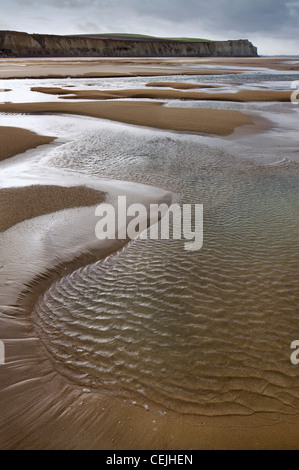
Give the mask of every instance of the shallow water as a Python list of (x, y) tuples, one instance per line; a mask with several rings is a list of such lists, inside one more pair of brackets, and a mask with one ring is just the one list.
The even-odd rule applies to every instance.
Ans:
[[(248, 415), (258, 411), (296, 415), (299, 403), (298, 368), (290, 363), (291, 343), (299, 338), (298, 316), (299, 312), (298, 272), (299, 256), (298, 138), (296, 132), (298, 113), (288, 104), (235, 104), (228, 106), (266, 114), (276, 122), (275, 130), (259, 135), (226, 139), (189, 135), (145, 129), (85, 118), (55, 117), (6, 117), (13, 126), (18, 122), (38, 124), (40, 132), (53, 132), (65, 139), (65, 143), (43, 156), (41, 163), (50, 167), (88, 176), (145, 183), (173, 192), (180, 203), (199, 203), (204, 205), (204, 245), (201, 251), (189, 253), (184, 250), (184, 241), (153, 241), (136, 239), (120, 252), (102, 261), (78, 270), (51, 286), (38, 301), (33, 316), (37, 331), (59, 372), (84, 388), (110, 393), (139, 405), (197, 415)], [(271, 85), (281, 90), (282, 82), (290, 89), (290, 74), (248, 74), (242, 76), (243, 83), (250, 83), (258, 87), (276, 79)], [(150, 79), (87, 80), (97, 87), (135, 86)], [(241, 79), (234, 75), (220, 78), (222, 82)], [(195, 81), (196, 77), (176, 77), (178, 81)], [(197, 80), (219, 81), (219, 77), (207, 76)], [(23, 178), (34, 171), (34, 167), (23, 171)], [(228, 107), (227, 103), (210, 103), (211, 106)], [(63, 80), (51, 82), (63, 87)]]
[[(78, 78), (60, 79), (1, 79), (0, 101), (15, 102), (21, 102), (62, 101), (58, 96), (29, 91), (33, 87), (53, 87), (70, 89), (68, 91), (77, 90), (108, 90), (144, 88), (147, 83), (154, 82), (183, 82), (195, 84), (206, 84), (221, 85), (221, 90), (228, 92), (232, 91), (236, 91), (242, 88), (267, 88), (273, 90), (290, 90), (292, 81), (299, 80), (299, 76), (298, 72), (280, 72), (268, 70), (268, 71), (252, 69), (252, 71), (248, 71), (241, 74), (213, 75), (199, 75), (185, 76), (179, 75), (155, 77), (100, 78), (90, 78), (82, 79)], [(214, 90), (205, 89), (205, 92), (221, 91), (217, 88)], [(1, 94), (1, 89), (12, 90)]]
[(236, 165), (236, 161), (225, 162), (226, 171), (221, 165), (219, 157), (206, 156), (198, 158), (199, 170), (189, 166), (187, 160), (174, 163), (184, 181), (179, 189), (183, 202), (202, 202), (205, 207), (205, 241), (203, 250), (192, 254), (185, 252), (180, 241), (135, 241), (126, 250), (102, 262), (77, 271), (51, 287), (37, 305), (38, 328), (60, 371), (85, 386), (107, 390), (141, 404), (150, 402), (185, 413), (206, 414), (250, 414), (254, 411), (271, 411), (290, 414), (295, 413), (299, 398), (297, 369), (290, 362), (290, 343), (298, 337), (298, 255), (298, 239), (294, 236), (299, 230), (297, 189), (299, 172), (294, 174), (294, 168), (259, 168), (249, 165)]
[(140, 182), (162, 187), (178, 195), (180, 203), (200, 203), (204, 205), (204, 248), (192, 254), (184, 251), (184, 241), (164, 241), (136, 240), (122, 251), (103, 261), (79, 270), (57, 282), (39, 299), (34, 315), (37, 329), (57, 368), (61, 373), (82, 386), (113, 394), (136, 403), (187, 414), (216, 415), (248, 415), (258, 411), (295, 415), (299, 402), (299, 385), (297, 368), (290, 363), (290, 343), (299, 337), (298, 319), (299, 207), (298, 189), (299, 177), (298, 163), (290, 161), (275, 162), (270, 157), (267, 165), (233, 154), (204, 138), (117, 126), (102, 132), (89, 131), (84, 137), (54, 151), (49, 164), (96, 176)]

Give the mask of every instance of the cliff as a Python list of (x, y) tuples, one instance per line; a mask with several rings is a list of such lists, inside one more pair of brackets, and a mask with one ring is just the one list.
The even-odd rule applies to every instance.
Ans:
[(192, 42), (185, 42), (177, 40), (154, 39), (135, 39), (137, 38), (119, 39), (115, 38), (111, 39), (83, 36), (62, 36), (35, 34), (29, 34), (20, 32), (8, 31), (0, 31), (0, 57), (218, 57), (252, 57), (257, 56), (257, 48), (252, 45), (248, 40), (243, 40)]

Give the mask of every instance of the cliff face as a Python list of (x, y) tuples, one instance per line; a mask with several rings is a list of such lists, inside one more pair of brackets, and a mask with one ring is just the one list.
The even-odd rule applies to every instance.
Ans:
[(257, 56), (257, 49), (247, 40), (218, 41), (212, 42), (183, 42), (171, 40), (167, 40), (151, 39), (147, 40), (121, 39), (104, 39), (80, 36), (63, 36), (32, 34), (8, 31), (0, 31), (0, 57), (119, 57), (214, 57), (252, 57)]

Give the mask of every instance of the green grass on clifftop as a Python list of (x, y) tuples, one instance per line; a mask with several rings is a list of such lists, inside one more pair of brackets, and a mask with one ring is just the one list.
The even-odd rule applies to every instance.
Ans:
[(97, 38), (111, 38), (111, 39), (115, 38), (134, 39), (139, 39), (137, 38), (144, 39), (166, 40), (171, 40), (183, 42), (212, 42), (211, 40), (199, 38), (187, 38), (183, 37), (179, 38), (169, 37), (159, 37), (147, 35), (138, 34), (122, 33), (103, 33), (101, 34), (86, 34), (81, 36), (85, 36)]

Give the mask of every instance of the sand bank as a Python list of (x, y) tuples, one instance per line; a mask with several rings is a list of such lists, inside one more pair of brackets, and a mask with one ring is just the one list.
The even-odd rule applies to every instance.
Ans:
[(99, 204), (104, 201), (105, 195), (101, 192), (84, 186), (78, 187), (66, 187), (56, 186), (38, 185), (26, 187), (0, 189), (0, 232), (4, 231), (16, 224), (25, 220), (69, 208), (84, 206), (90, 206)]
[(54, 137), (41, 136), (36, 134), (33, 132), (24, 129), (12, 127), (6, 127), (2, 126), (4, 127), (0, 127), (0, 161), (8, 158), (36, 147), (40, 145), (48, 144), (54, 140)]
[(191, 75), (222, 75), (239, 73), (249, 67), (268, 68), (272, 70), (293, 71), (299, 70), (299, 65), (289, 63), (292, 58), (255, 58), (219, 58), (212, 57), (208, 58), (67, 58), (59, 59), (51, 58), (43, 59), (39, 58), (5, 59), (1, 60), (0, 65), (0, 78), (81, 78), (92, 77), (96, 78), (109, 77), (152, 76)]
[[(53, 366), (34, 329), (30, 313), (39, 293), (57, 279), (72, 272), (78, 268), (105, 257), (121, 248), (127, 241), (107, 241), (101, 242), (95, 238), (95, 227), (96, 221), (94, 207), (81, 207), (59, 211), (63, 207), (94, 202), (98, 204), (103, 198), (103, 192), (83, 187), (59, 188), (51, 186), (33, 187), (0, 190), (1, 204), (12, 217), (15, 210), (19, 215), (18, 219), (29, 218), (0, 234), (0, 311), (1, 339), (5, 345), (6, 364), (0, 367), (1, 386), (0, 395), (0, 444), (2, 449), (33, 448), (79, 448), (90, 447), (82, 436), (77, 440), (77, 428), (73, 436), (71, 422), (81, 411), (87, 397), (89, 413), (94, 414), (100, 404), (106, 403), (109, 411), (109, 421), (114, 422), (110, 412), (117, 409), (117, 401), (93, 394), (87, 395), (81, 388), (69, 383), (53, 370)], [(96, 180), (81, 176), (82, 181), (90, 179), (90, 184), (99, 186), (110, 193), (110, 197), (120, 194), (126, 194), (130, 202), (158, 203), (170, 201), (171, 194), (153, 187), (137, 184)], [(106, 443), (92, 443), (91, 447), (104, 448), (111, 436), (108, 426), (100, 426), (96, 434), (97, 438), (106, 430), (108, 436), (100, 438)], [(68, 424), (56, 427), (56, 432), (50, 431), (53, 424), (61, 419), (67, 418)], [(47, 215), (36, 216), (54, 209), (58, 211)], [(90, 419), (80, 421), (87, 432), (85, 425)], [(95, 397), (97, 404), (93, 402)]]
[(142, 102), (109, 101), (105, 102), (65, 102), (35, 103), (10, 103), (0, 105), (0, 112), (19, 113), (58, 113), (83, 115), (126, 123), (136, 125), (183, 132), (189, 132), (211, 134), (226, 136), (234, 132), (235, 127), (253, 124), (252, 120), (244, 114), (238, 111), (233, 110), (229, 110), (185, 108), (176, 108), (164, 107), (160, 102)]
[[(194, 61), (187, 58), (183, 60), (177, 59), (167, 59), (155, 58), (151, 59), (133, 58), (69, 58), (59, 59), (25, 58), (23, 59), (5, 59), (0, 61), (0, 78), (66, 78), (70, 77), (75, 78), (91, 78), (145, 76), (145, 77), (175, 75), (179, 74), (188, 75), (197, 75), (198, 71), (188, 65), (194, 65)], [(215, 74), (222, 75), (234, 73), (238, 73), (238, 69), (235, 70), (222, 68), (220, 70), (216, 68), (203, 69), (200, 73), (207, 75)]]
[(64, 99), (83, 99), (102, 100), (123, 98), (138, 99), (159, 99), (200, 100), (240, 102), (290, 102), (292, 91), (253, 90), (242, 90), (235, 93), (215, 92), (211, 93), (201, 92), (189, 92), (174, 90), (129, 89), (127, 90), (110, 90), (106, 91), (96, 90), (71, 90), (58, 88), (36, 87), (32, 87), (31, 91), (54, 95), (60, 95)]
[[(149, 186), (133, 183), (92, 178), (88, 178), (81, 175), (79, 181), (86, 186), (78, 186), (64, 187), (55, 185), (8, 188), (0, 190), (1, 206), (1, 215), (0, 250), (1, 267), (0, 272), (0, 312), (4, 305), (4, 312), (8, 306), (18, 304), (18, 299), (21, 293), (36, 279), (40, 282), (40, 276), (47, 274), (48, 283), (53, 283), (53, 275), (66, 275), (66, 270), (58, 268), (64, 263), (70, 263), (73, 270), (105, 257), (126, 244), (128, 240), (98, 240), (95, 234), (95, 227), (99, 220), (95, 215), (95, 208), (103, 202), (106, 193), (110, 203), (117, 207), (117, 195), (126, 195), (128, 204), (138, 202), (149, 208), (150, 203), (170, 202), (171, 198), (171, 193)], [(35, 303), (37, 299), (35, 291), (30, 291), (29, 302)], [(2, 288), (7, 279), (11, 280), (8, 287)], [(74, 185), (78, 178), (74, 175)], [(77, 261), (82, 258), (85, 262)]]

